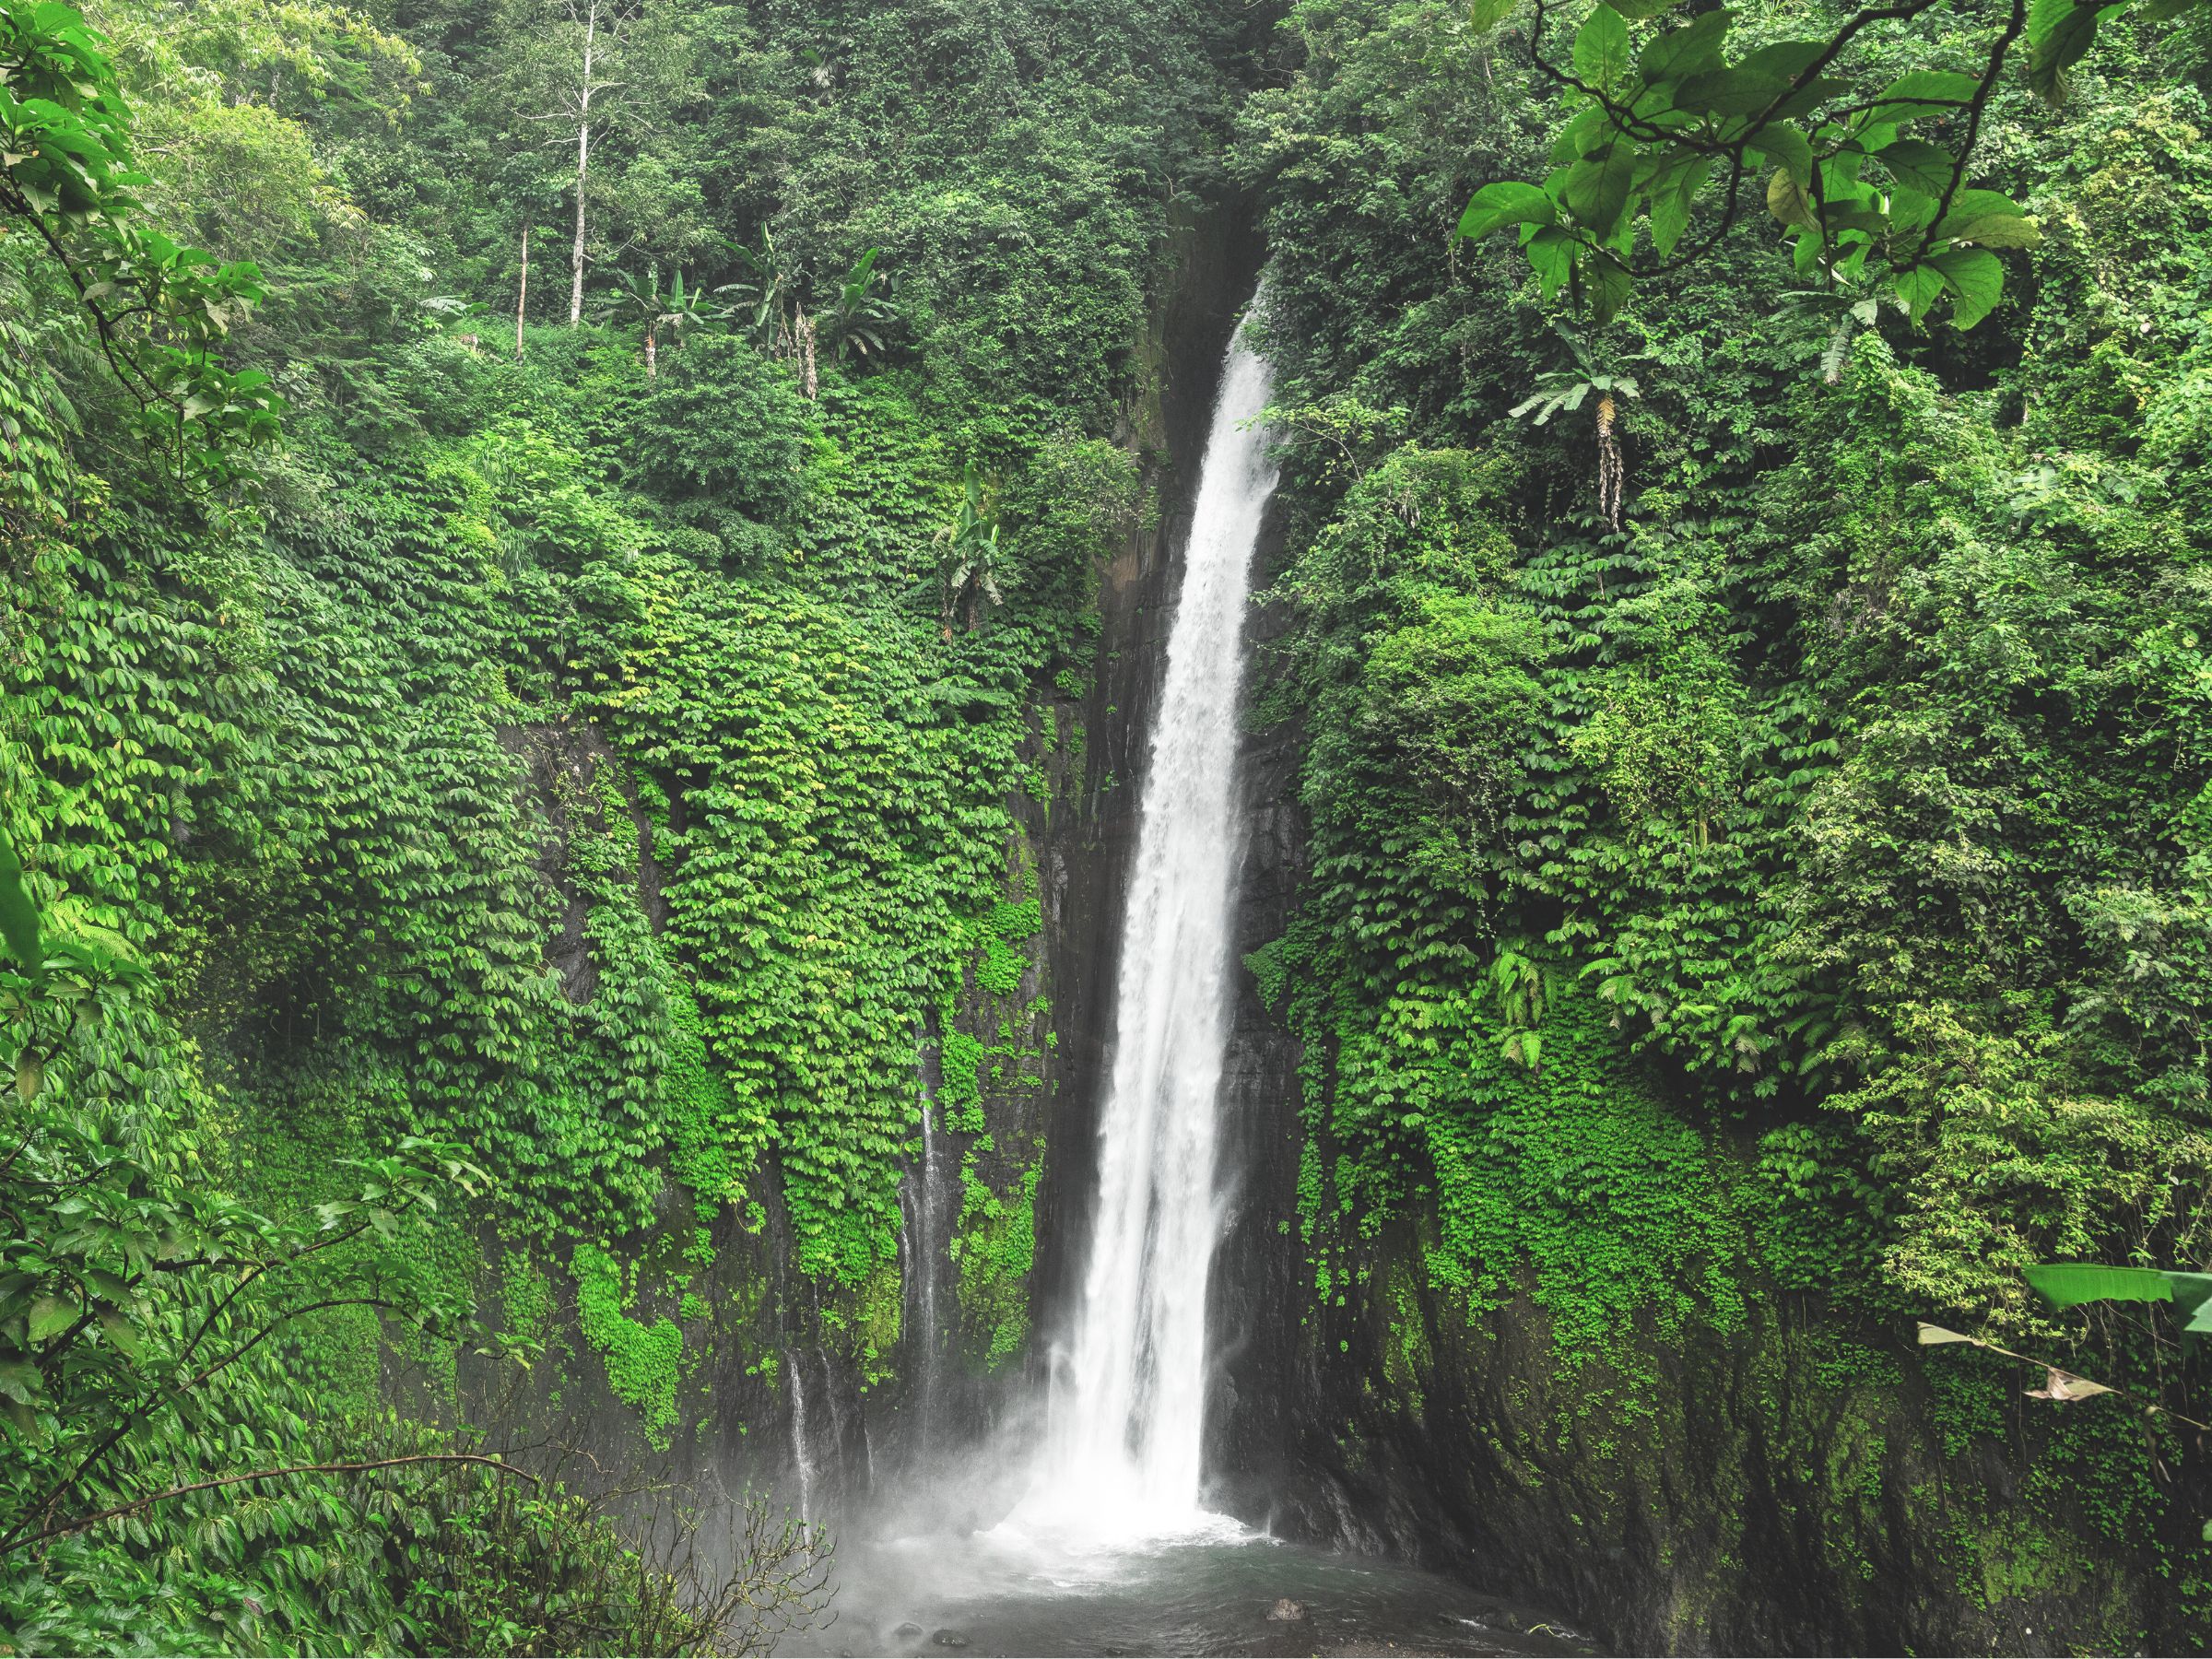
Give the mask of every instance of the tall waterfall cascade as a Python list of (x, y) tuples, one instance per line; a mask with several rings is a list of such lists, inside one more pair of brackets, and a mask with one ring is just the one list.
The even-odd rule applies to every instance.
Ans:
[(1059, 1375), (1034, 1501), (1093, 1530), (1135, 1535), (1171, 1531), (1199, 1520), (1208, 1277), (1223, 1218), (1217, 1192), (1218, 1099), (1230, 1022), (1231, 893), (1241, 850), (1235, 784), (1244, 622), (1260, 522), (1276, 479), (1256, 419), (1270, 396), (1271, 372), (1240, 331), (1230, 346), (1202, 466), (1143, 791), (1138, 843), (1124, 919), (1112, 1068), (1100, 1129), (1097, 1220), (1070, 1352)]

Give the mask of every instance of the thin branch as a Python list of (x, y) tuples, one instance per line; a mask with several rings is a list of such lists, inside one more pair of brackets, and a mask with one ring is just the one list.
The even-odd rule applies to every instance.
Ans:
[(2013, 0), (2008, 24), (1992, 48), (1986, 69), (1969, 107), (1967, 128), (1951, 176), (1908, 267), (1915, 267), (1924, 259), (1964, 178), (1979, 135), (1981, 124), (2005, 59), (2027, 26), (2027, 0)]
[[(1932, 1344), (1927, 1332), (1939, 1333), (1933, 1345), (1941, 1346), (1961, 1342), (2043, 1370), (2047, 1372), (2086, 1382), (2094, 1381), (2079, 1377), (2044, 1360), (2006, 1349), (1986, 1339), (1951, 1331), (1922, 1320), (1918, 1324), (1924, 1347)], [(2147, 1413), (2165, 1416), (2202, 1431), (2212, 1432), (2212, 1426), (2159, 1404), (2142, 1400), (2138, 1395), (2114, 1386), (2101, 1383), (2094, 1385), (2144, 1409)]]
[[(1897, 5), (1864, 7), (1842, 24), (1824, 50), (1789, 82), (1741, 131), (1724, 138), (1712, 131), (1710, 120), (1700, 133), (1661, 128), (1545, 55), (1542, 44), (1552, 0), (1536, 0), (1527, 50), (1531, 65), (1556, 84), (1585, 97), (1605, 111), (1618, 139), (1672, 146), (1692, 154), (1728, 159), (1731, 170), (1722, 192), (1722, 214), (1711, 231), (1689, 240), (1666, 259), (1646, 264), (1621, 263), (1638, 278), (1670, 274), (1708, 256), (1733, 229), (1742, 215), (1742, 188), (1747, 173), (1747, 152), (1774, 118), (1774, 112), (1823, 76), (1857, 36), (1877, 23), (1913, 21), (1934, 7), (1939, 0), (1900, 0)], [(1991, 47), (1987, 66), (1971, 100), (1914, 99), (1913, 103), (1960, 109), (1968, 112), (1968, 130), (1951, 180), (1916, 252), (1898, 269), (1913, 269), (1926, 257), (1935, 225), (1941, 222), (1963, 181), (1983, 114), (2003, 65), (2026, 27), (2026, 0), (2014, 0), (2006, 27)], [(1826, 112), (1829, 119), (1878, 106), (1878, 99)], [(1610, 253), (1611, 249), (1585, 233), (1573, 237), (1588, 252)]]
[(87, 1528), (136, 1512), (169, 1499), (240, 1484), (259, 1482), (300, 1474), (351, 1474), (410, 1465), (433, 1464), (463, 1464), (487, 1466), (542, 1487), (541, 1477), (494, 1456), (476, 1453), (426, 1453), (369, 1461), (294, 1465), (215, 1478), (177, 1487), (80, 1518), (34, 1535), (0, 1544), (0, 1555)]

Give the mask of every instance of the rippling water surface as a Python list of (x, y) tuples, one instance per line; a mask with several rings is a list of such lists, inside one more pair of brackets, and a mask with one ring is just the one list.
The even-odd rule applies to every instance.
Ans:
[[(1219, 1517), (1196, 1517), (1182, 1530), (1140, 1541), (1089, 1538), (1076, 1525), (1009, 1522), (985, 1533), (852, 1543), (839, 1548), (837, 1622), (786, 1645), (783, 1652), (814, 1654), (1301, 1654), (1571, 1655), (1597, 1652), (1576, 1633), (1535, 1613), (1476, 1594), (1433, 1574), (1268, 1539)], [(1268, 1618), (1285, 1599), (1300, 1605), (1300, 1619)]]

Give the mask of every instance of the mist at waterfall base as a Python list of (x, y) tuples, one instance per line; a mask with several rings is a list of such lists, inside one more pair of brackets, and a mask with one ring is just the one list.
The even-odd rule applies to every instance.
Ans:
[[(1241, 825), (1235, 785), (1244, 627), (1260, 524), (1276, 480), (1258, 418), (1270, 397), (1270, 370), (1240, 332), (1229, 348), (1202, 465), (1143, 789), (1138, 840), (1125, 905), (1111, 1070), (1100, 1116), (1094, 1232), (1070, 1339), (1056, 1359), (1041, 1423), (1003, 1424), (999, 1442), (963, 1451), (918, 1443), (905, 1479), (837, 1513), (837, 1622), (786, 1649), (822, 1653), (1254, 1653), (1337, 1652), (1496, 1654), (1588, 1651), (1566, 1635), (1529, 1634), (1535, 1619), (1434, 1575), (1277, 1541), (1203, 1506), (1207, 1283), (1223, 1218), (1217, 1166), (1218, 1100), (1232, 1000), (1230, 946)], [(923, 1180), (909, 1189), (908, 1235), (929, 1244), (938, 1236), (929, 1205), (936, 1137), (924, 1133)], [(916, 1312), (934, 1334), (935, 1280), (925, 1247)], [(939, 1359), (930, 1343), (917, 1380), (925, 1427)], [(797, 1449), (802, 1503), (812, 1512), (816, 1473), (806, 1444)], [(1269, 1617), (1284, 1601), (1300, 1604), (1300, 1617)]]

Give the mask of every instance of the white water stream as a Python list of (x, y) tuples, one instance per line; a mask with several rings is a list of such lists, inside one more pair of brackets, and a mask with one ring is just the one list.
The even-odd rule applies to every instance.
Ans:
[(1276, 481), (1255, 418), (1269, 399), (1270, 371), (1239, 332), (1230, 347), (1204, 457), (1145, 782), (1139, 836), (1124, 922), (1112, 1074), (1101, 1117), (1097, 1223), (1073, 1342), (1035, 1489), (1028, 1505), (1095, 1535), (1146, 1536), (1221, 1524), (1199, 1509), (1207, 1281), (1221, 1219), (1216, 1189), (1217, 1100), (1229, 1023), (1231, 891), (1241, 848), (1234, 784), (1244, 621), (1260, 519)]

